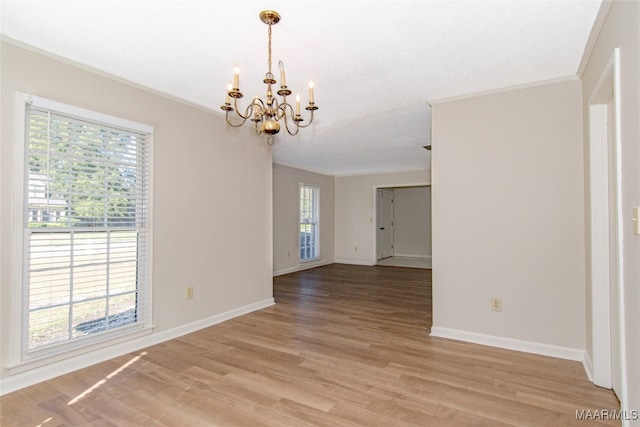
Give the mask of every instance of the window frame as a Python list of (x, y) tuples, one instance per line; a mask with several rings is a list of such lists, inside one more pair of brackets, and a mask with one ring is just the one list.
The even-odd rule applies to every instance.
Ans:
[[(321, 259), (320, 248), (320, 186), (300, 182), (298, 190), (298, 223), (297, 227), (298, 231), (298, 252), (299, 262), (302, 263), (317, 261)], [(302, 212), (302, 197), (301, 193), (303, 188), (308, 188), (312, 190), (313, 194), (313, 206), (315, 222), (311, 223), (315, 225), (315, 256), (308, 258), (302, 258), (301, 254), (302, 250), (301, 242), (303, 233), (301, 228), (302, 224), (310, 224), (301, 222)]]
[[(62, 357), (66, 358), (113, 345), (118, 342), (149, 334), (152, 330), (153, 248), (153, 148), (154, 128), (151, 126), (16, 91), (17, 124), (14, 145), (14, 181), (12, 203), (12, 244), (14, 260), (12, 264), (13, 292), (11, 303), (11, 317), (13, 326), (11, 329), (9, 363), (6, 367), (11, 372), (19, 372), (40, 366)], [(29, 116), (28, 109), (30, 105), (67, 115), (92, 123), (148, 134), (146, 141), (145, 170), (146, 188), (146, 219), (144, 228), (146, 235), (143, 242), (138, 241), (137, 245), (142, 245), (146, 253), (143, 266), (138, 270), (145, 278), (144, 288), (137, 305), (143, 306), (140, 313), (141, 319), (133, 324), (125, 325), (107, 331), (89, 334), (84, 337), (29, 350), (29, 306), (27, 285), (26, 280), (28, 276), (28, 258), (26, 240), (28, 236), (29, 194), (29, 166), (27, 162), (29, 158)]]

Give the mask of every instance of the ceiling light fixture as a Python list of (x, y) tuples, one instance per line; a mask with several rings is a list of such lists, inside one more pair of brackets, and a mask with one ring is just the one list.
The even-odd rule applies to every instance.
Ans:
[[(263, 81), (267, 85), (266, 102), (256, 95), (242, 114), (238, 106), (238, 99), (244, 97), (239, 88), (239, 67), (235, 66), (233, 82), (228, 85), (226, 103), (220, 107), (224, 110), (227, 124), (234, 127), (240, 127), (249, 119), (255, 123), (255, 130), (257, 134), (267, 133), (267, 141), (269, 145), (273, 144), (274, 135), (280, 131), (280, 119), (284, 122), (285, 129), (292, 136), (297, 135), (299, 129), (307, 127), (312, 123), (314, 111), (318, 109), (314, 102), (314, 82), (309, 80), (309, 104), (304, 108), (310, 112), (310, 119), (308, 124), (302, 125), (303, 118), (300, 113), (300, 95), (296, 94), (296, 102), (295, 109), (287, 100), (287, 96), (291, 95), (291, 90), (287, 87), (283, 61), (279, 61), (280, 77), (280, 88), (276, 93), (282, 97), (281, 103), (273, 96), (272, 85), (277, 83), (272, 72), (272, 51), (271, 46), (272, 26), (278, 23), (281, 18), (279, 14), (272, 10), (266, 10), (259, 13), (261, 21), (268, 25), (268, 70)], [(235, 123), (231, 123), (229, 115), (233, 110), (242, 121)], [(233, 106), (230, 104), (233, 97)]]

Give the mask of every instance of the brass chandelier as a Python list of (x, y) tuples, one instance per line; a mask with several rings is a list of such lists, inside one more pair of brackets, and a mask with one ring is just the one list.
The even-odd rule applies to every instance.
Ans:
[[(300, 128), (306, 128), (312, 123), (314, 111), (318, 109), (314, 102), (314, 81), (309, 81), (309, 104), (304, 108), (311, 113), (308, 124), (302, 125), (303, 119), (300, 113), (300, 95), (296, 94), (296, 102), (295, 109), (287, 100), (287, 96), (291, 95), (291, 90), (287, 87), (283, 61), (279, 61), (280, 77), (280, 88), (276, 93), (282, 97), (281, 101), (274, 97), (272, 87), (277, 83), (272, 72), (272, 51), (271, 47), (272, 27), (280, 21), (281, 17), (276, 11), (266, 10), (259, 13), (261, 21), (268, 25), (268, 70), (263, 81), (267, 86), (266, 101), (256, 96), (242, 113), (238, 105), (238, 100), (244, 96), (239, 87), (239, 66), (234, 67), (233, 85), (229, 82), (226, 101), (220, 108), (225, 111), (226, 124), (235, 127), (240, 127), (249, 119), (254, 122), (256, 134), (267, 133), (267, 143), (272, 146), (274, 137), (280, 130), (280, 121), (284, 122), (284, 127), (289, 134), (293, 136), (297, 135)], [(230, 120), (230, 114), (233, 110), (241, 120), (234, 123)]]

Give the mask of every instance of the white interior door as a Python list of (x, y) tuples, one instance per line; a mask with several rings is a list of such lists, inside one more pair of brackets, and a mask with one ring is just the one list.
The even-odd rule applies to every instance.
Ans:
[(393, 191), (379, 189), (377, 192), (376, 202), (377, 232), (377, 259), (383, 259), (393, 256)]

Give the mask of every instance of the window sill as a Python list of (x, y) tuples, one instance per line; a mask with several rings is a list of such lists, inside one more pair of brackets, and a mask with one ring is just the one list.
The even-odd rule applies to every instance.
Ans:
[(5, 366), (6, 370), (12, 375), (25, 372), (61, 361), (85, 355), (92, 352), (97, 351), (114, 346), (123, 342), (146, 336), (152, 333), (154, 326), (144, 328), (135, 328), (135, 330), (123, 331), (108, 338), (104, 338), (97, 342), (87, 343), (75, 343), (76, 345), (65, 348), (49, 349), (40, 351), (35, 354)]

